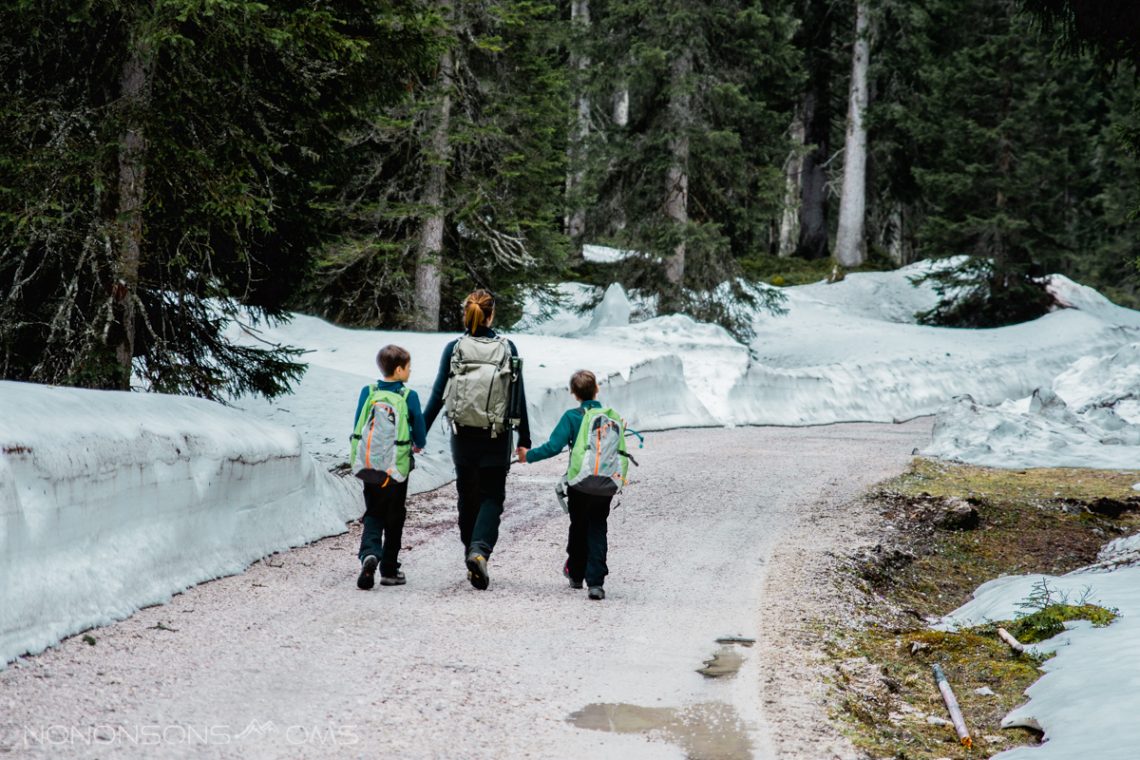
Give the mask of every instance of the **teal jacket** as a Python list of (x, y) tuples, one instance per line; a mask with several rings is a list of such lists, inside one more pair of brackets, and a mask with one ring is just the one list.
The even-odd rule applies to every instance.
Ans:
[(586, 409), (601, 408), (602, 404), (595, 400), (586, 400), (581, 403), (580, 407), (569, 409), (564, 413), (551, 434), (547, 443), (527, 451), (526, 458), (528, 464), (553, 457), (567, 447), (572, 448), (575, 442), (583, 420)]

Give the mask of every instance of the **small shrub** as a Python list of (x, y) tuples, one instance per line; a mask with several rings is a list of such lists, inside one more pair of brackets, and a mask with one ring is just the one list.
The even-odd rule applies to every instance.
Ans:
[(1076, 620), (1088, 620), (1098, 627), (1103, 627), (1113, 623), (1118, 612), (1086, 602), (1091, 594), (1091, 588), (1086, 587), (1078, 600), (1071, 604), (1068, 594), (1049, 586), (1047, 579), (1043, 578), (1034, 585), (1031, 594), (1018, 606), (1034, 612), (1024, 613), (1009, 625), (1008, 630), (1021, 642), (1029, 644), (1044, 641), (1062, 632), (1066, 622)]

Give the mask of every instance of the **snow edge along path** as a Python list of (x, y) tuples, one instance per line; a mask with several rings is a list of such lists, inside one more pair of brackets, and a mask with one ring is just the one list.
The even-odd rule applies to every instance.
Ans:
[(1085, 756), (1101, 760), (1135, 760), (1140, 739), (1140, 688), (1140, 565), (1104, 572), (1076, 571), (1063, 576), (1023, 575), (1002, 577), (985, 583), (974, 592), (974, 599), (944, 618), (936, 628), (947, 629), (976, 626), (991, 621), (1011, 619), (1024, 611), (1020, 605), (1043, 580), (1055, 593), (1076, 600), (1087, 596), (1087, 602), (1118, 610), (1119, 618), (1105, 628), (1094, 628), (1086, 620), (1068, 624), (1066, 631), (1034, 647), (1038, 651), (1057, 655), (1040, 666), (1044, 674), (1025, 691), (1029, 701), (1010, 712), (1002, 721), (1002, 727), (1028, 726), (1045, 732), (1041, 746), (1012, 749), (994, 756), (1003, 760), (1060, 760)]
[(52, 387), (0, 381), (4, 410), (0, 429), (0, 667), (26, 653), (36, 654), (70, 635), (129, 616), (139, 608), (169, 600), (172, 595), (203, 581), (243, 571), (249, 564), (276, 551), (345, 531), (345, 522), (358, 516), (358, 496), (343, 482), (313, 462), (296, 432), (211, 402), (193, 398)]

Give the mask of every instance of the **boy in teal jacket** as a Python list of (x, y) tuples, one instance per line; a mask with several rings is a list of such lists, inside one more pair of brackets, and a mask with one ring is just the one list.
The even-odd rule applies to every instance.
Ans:
[[(388, 482), (383, 486), (368, 481), (363, 484), (365, 507), (359, 556), (361, 568), (357, 581), (358, 588), (366, 590), (374, 587), (376, 569), (380, 569), (382, 586), (405, 585), (406, 575), (399, 570), (398, 554), (401, 547), (403, 529), (406, 518), (406, 503), (408, 483), (406, 479), (401, 482)], [(383, 376), (374, 386), (364, 386), (361, 390), (353, 422), (358, 420), (373, 387), (379, 390), (402, 393), (410, 374), (411, 357), (407, 350), (397, 345), (385, 345), (378, 354), (376, 360)], [(414, 390), (408, 390), (406, 398), (413, 453), (419, 453), (426, 444), (426, 431), (418, 395)]]
[[(568, 558), (562, 571), (572, 588), (580, 589), (585, 581), (590, 599), (601, 600), (605, 598), (604, 580), (609, 571), (606, 564), (607, 548), (607, 522), (611, 506), (612, 496), (589, 495), (570, 485), (567, 492), (570, 521), (567, 549)], [(580, 405), (564, 413), (546, 443), (532, 449), (519, 448), (519, 462), (532, 463), (553, 457), (566, 448), (573, 448), (587, 409), (600, 408), (601, 404), (595, 400), (598, 389), (595, 374), (587, 370), (579, 370), (570, 379), (570, 391)]]

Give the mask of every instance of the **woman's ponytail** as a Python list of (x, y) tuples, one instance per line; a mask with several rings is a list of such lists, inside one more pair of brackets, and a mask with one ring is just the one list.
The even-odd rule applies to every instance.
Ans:
[(465, 330), (473, 335), (477, 329), (487, 324), (494, 315), (495, 302), (493, 297), (488, 291), (481, 289), (473, 292), (466, 297), (464, 304), (464, 313), (463, 322)]

